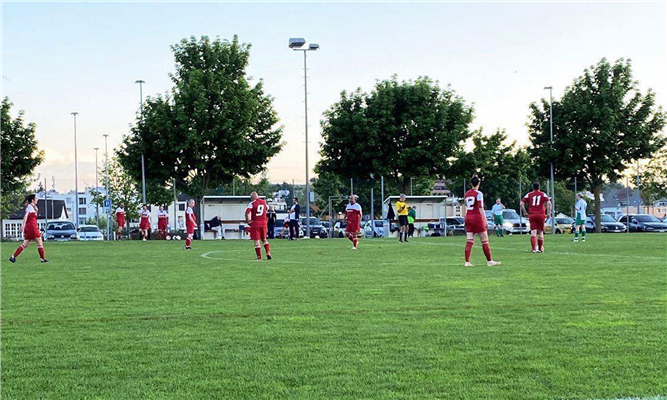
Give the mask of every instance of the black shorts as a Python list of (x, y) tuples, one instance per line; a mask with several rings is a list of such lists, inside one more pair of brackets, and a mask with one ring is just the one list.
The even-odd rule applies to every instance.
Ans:
[(406, 215), (399, 215), (399, 222), (400, 226), (404, 226), (408, 225), (408, 216)]

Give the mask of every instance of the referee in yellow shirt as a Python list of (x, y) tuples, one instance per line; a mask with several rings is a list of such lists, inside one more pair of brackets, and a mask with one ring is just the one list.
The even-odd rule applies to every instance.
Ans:
[(399, 242), (408, 242), (408, 231), (409, 227), (408, 214), (409, 208), (406, 202), (406, 194), (401, 194), (398, 201), (396, 203), (396, 209), (399, 220), (400, 229), (399, 232)]

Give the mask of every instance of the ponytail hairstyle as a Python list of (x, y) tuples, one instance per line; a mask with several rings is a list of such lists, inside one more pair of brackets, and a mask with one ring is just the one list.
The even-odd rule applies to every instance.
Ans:
[(32, 203), (35, 199), (36, 198), (36, 194), (28, 194), (30, 195), (26, 195), (22, 203), (23, 205), (27, 205)]

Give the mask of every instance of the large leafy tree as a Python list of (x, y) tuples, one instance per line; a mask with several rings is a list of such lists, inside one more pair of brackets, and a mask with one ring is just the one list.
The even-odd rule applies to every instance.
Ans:
[(650, 158), (648, 163), (640, 171), (640, 193), (643, 203), (649, 206), (655, 204), (658, 200), (667, 199), (667, 147), (664, 147), (652, 157)]
[(12, 104), (8, 97), (4, 97), (0, 106), (0, 125), (1, 173), (0, 188), (2, 199), (0, 210), (0, 226), (2, 220), (17, 207), (21, 200), (21, 196), (25, 193), (34, 169), (44, 160), (44, 153), (38, 149), (38, 143), (35, 136), (36, 127), (34, 123), (25, 123), (24, 118), (24, 111), (19, 111), (14, 119), (11, 114)]
[(468, 151), (461, 151), (453, 165), (453, 173), (449, 179), (452, 191), (463, 196), (463, 179), (469, 180), (475, 174), (482, 179), (482, 190), (486, 195), (486, 205), (490, 207), (497, 197), (501, 198), (507, 208), (516, 208), (518, 201), (522, 195), (519, 191), (519, 179), (527, 190), (527, 182), (534, 178), (535, 172), (531, 165), (531, 160), (525, 149), (516, 146), (516, 142), (508, 143), (505, 131), (497, 130), (493, 135), (486, 135), (480, 130), (472, 135), (472, 149)]
[(540, 168), (543, 176), (547, 176), (549, 163), (553, 161), (555, 174), (560, 179), (576, 177), (593, 190), (597, 226), (600, 230), (600, 193), (604, 182), (617, 180), (632, 160), (646, 158), (663, 146), (666, 138), (660, 133), (665, 125), (665, 115), (661, 107), (656, 107), (654, 91), (648, 90), (645, 94), (641, 93), (633, 77), (630, 60), (620, 59), (612, 64), (603, 58), (597, 65), (587, 68), (582, 76), (576, 78), (571, 86), (567, 87), (561, 100), (553, 102), (553, 147), (550, 142), (549, 119), (549, 103), (546, 99), (530, 105), (531, 114), (529, 124), (530, 138), (532, 145), (529, 150)]
[(411, 179), (433, 178), (448, 172), (452, 157), (457, 154), (465, 140), (470, 136), (469, 125), (473, 118), (473, 109), (450, 88), (444, 89), (427, 77), (422, 77), (414, 81), (399, 81), (395, 77), (389, 80), (379, 81), (372, 92), (367, 94), (358, 90), (350, 94), (343, 92), (339, 101), (327, 110), (321, 123), (323, 140), (320, 152), (322, 157), (315, 168), (319, 174), (330, 173), (340, 178), (343, 183), (351, 178), (358, 180), (368, 180), (373, 173), (375, 177), (383, 176), (388, 184), (395, 183), (401, 192), (408, 192)]
[(170, 75), (174, 85), (169, 96), (150, 98), (145, 102), (142, 115), (138, 114), (136, 124), (124, 139), (118, 154), (119, 162), (138, 183), (141, 178), (141, 154), (145, 155), (148, 185), (151, 195), (155, 195), (175, 181), (187, 193), (200, 199), (212, 188), (219, 187), (237, 178), (246, 179), (263, 171), (268, 160), (281, 150), (282, 129), (276, 126), (278, 119), (272, 105), (273, 99), (264, 93), (262, 82), (251, 84), (251, 79), (246, 74), (250, 53), (250, 45), (240, 43), (235, 35), (232, 41), (216, 39), (212, 41), (206, 35), (198, 40), (193, 37), (172, 46), (176, 63), (176, 72)]

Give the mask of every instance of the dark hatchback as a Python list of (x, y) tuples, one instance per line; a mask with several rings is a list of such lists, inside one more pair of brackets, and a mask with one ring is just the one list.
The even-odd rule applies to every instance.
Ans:
[(630, 232), (667, 232), (667, 223), (662, 222), (660, 219), (653, 215), (647, 214), (640, 214), (636, 215), (625, 215), (618, 219), (620, 223), (627, 224), (628, 218), (629, 216), (630, 223), (629, 224)]
[[(627, 231), (626, 226), (622, 223), (619, 222), (610, 215), (601, 215), (601, 233), (622, 233)], [(595, 216), (588, 216), (586, 222), (585, 226), (587, 232), (596, 232)]]

